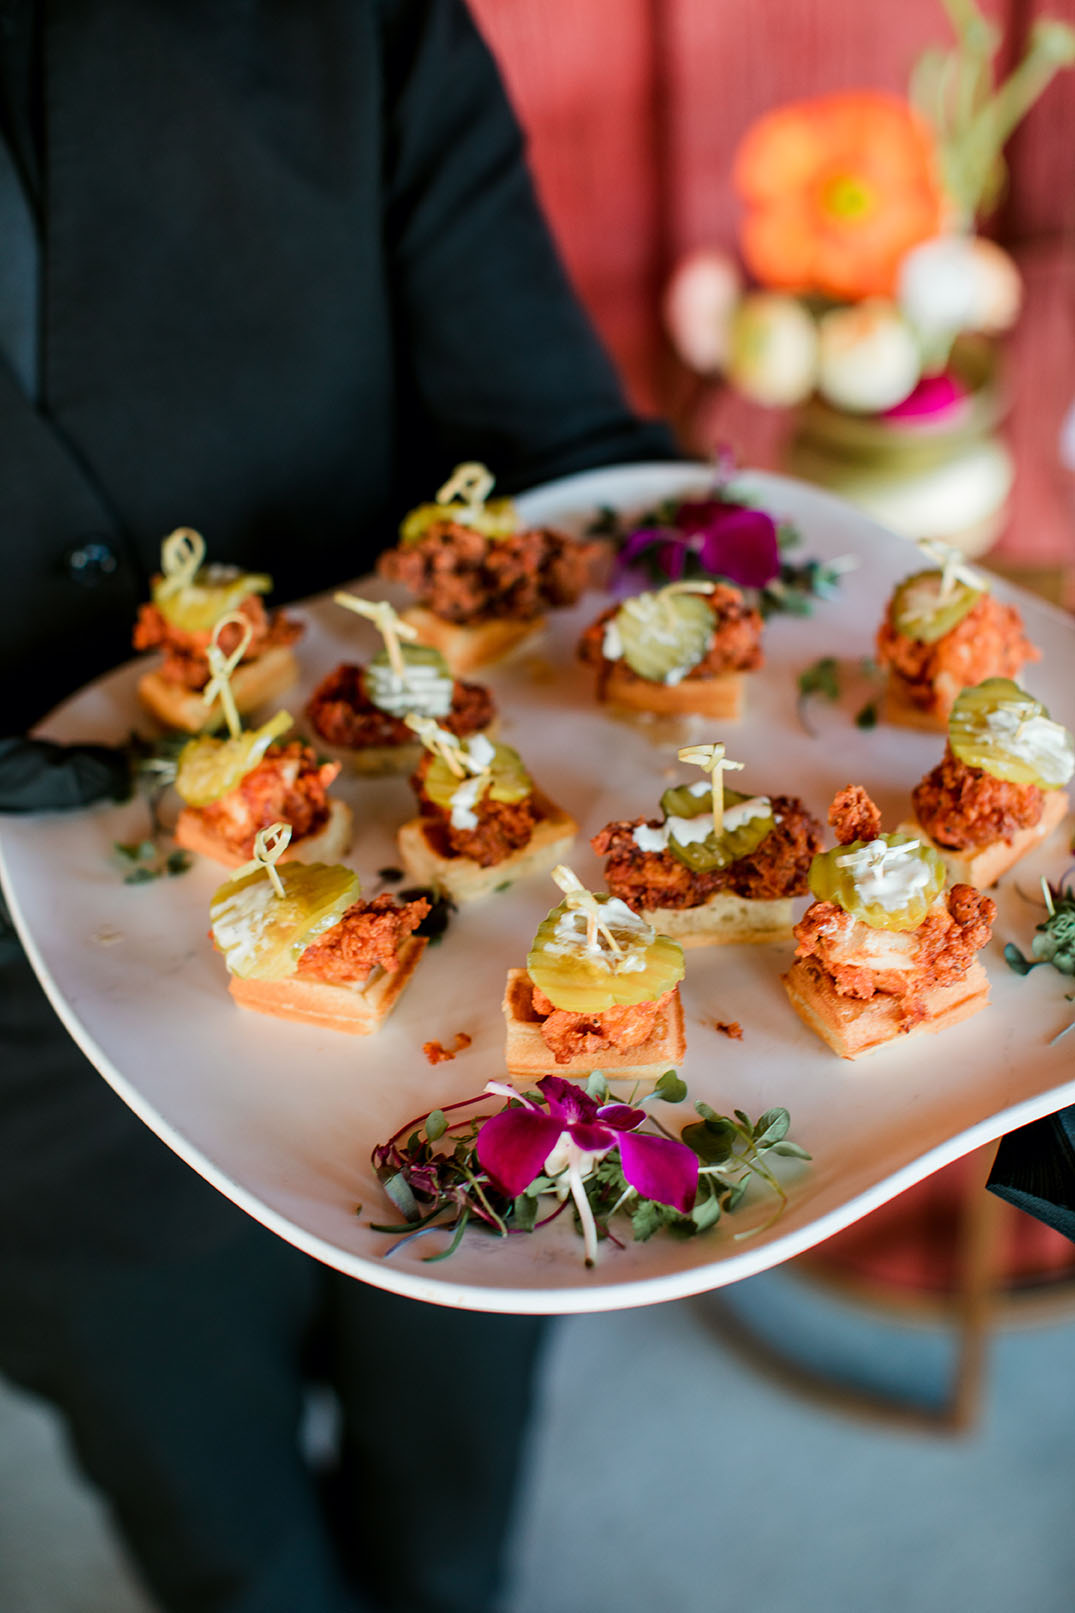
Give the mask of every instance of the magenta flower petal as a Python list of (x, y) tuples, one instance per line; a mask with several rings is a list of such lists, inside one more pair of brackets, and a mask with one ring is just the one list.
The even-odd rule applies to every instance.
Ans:
[(684, 538), (674, 536), (661, 543), (658, 553), (659, 565), (671, 581), (679, 581), (683, 576), (685, 570), (688, 547)]
[(699, 1165), (698, 1156), (684, 1144), (668, 1138), (627, 1132), (619, 1135), (620, 1156), (625, 1179), (642, 1196), (670, 1206), (685, 1214), (690, 1211), (696, 1195)]
[(724, 517), (713, 524), (705, 534), (700, 553), (702, 564), (706, 571), (723, 576), (742, 586), (761, 588), (779, 573), (780, 559), (775, 523), (765, 512), (744, 507), (724, 506)]
[(579, 1123), (568, 1127), (568, 1135), (577, 1148), (587, 1153), (605, 1153), (615, 1146), (619, 1140), (618, 1134), (608, 1127), (595, 1123)]
[(639, 1126), (647, 1118), (644, 1110), (620, 1103), (604, 1104), (597, 1110), (597, 1117), (599, 1121), (618, 1130), (632, 1130)]
[(730, 510), (736, 510), (741, 507), (719, 499), (686, 500), (676, 509), (675, 524), (678, 530), (688, 536), (698, 533), (705, 533), (726, 517)]
[(882, 419), (899, 422), (903, 421), (939, 423), (948, 416), (956, 413), (967, 400), (967, 390), (957, 378), (947, 371), (939, 375), (923, 377), (910, 394), (899, 403), (882, 412)]
[(551, 1075), (543, 1078), (538, 1084), (538, 1089), (548, 1104), (551, 1115), (558, 1121), (561, 1131), (575, 1124), (594, 1122), (598, 1112), (597, 1104), (584, 1089), (576, 1083), (562, 1077)]
[(626, 538), (619, 551), (618, 559), (621, 566), (629, 565), (642, 556), (649, 547), (666, 535), (660, 528), (640, 528), (631, 532)]
[(511, 1197), (518, 1196), (541, 1172), (545, 1161), (557, 1142), (563, 1128), (557, 1119), (527, 1109), (510, 1108), (488, 1118), (481, 1128), (477, 1141), (477, 1157), (482, 1168), (503, 1193)]

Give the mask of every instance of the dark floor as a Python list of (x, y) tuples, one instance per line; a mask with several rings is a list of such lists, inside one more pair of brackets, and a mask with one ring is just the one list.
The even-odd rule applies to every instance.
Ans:
[[(951, 1613), (954, 1607), (981, 1613), (1070, 1613), (1075, 1603), (1075, 1318), (1003, 1331), (993, 1347), (984, 1413), (977, 1433), (959, 1439), (899, 1431), (841, 1416), (774, 1389), (719, 1340), (719, 1300), (706, 1299), (637, 1311), (563, 1322), (548, 1365), (545, 1400), (520, 1522), (511, 1613), (715, 1613), (747, 1607), (761, 1613)], [(26, 1400), (0, 1389), (0, 1608), (6, 1613), (150, 1613), (129, 1576), (97, 1504), (71, 1475), (50, 1418)], [(780, 1273), (760, 1277), (725, 1296), (812, 1359), (864, 1385), (926, 1400), (943, 1394), (951, 1354), (938, 1330), (896, 1327), (817, 1296)]]

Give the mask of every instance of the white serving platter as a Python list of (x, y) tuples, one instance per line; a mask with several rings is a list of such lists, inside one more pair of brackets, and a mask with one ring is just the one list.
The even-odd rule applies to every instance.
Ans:
[[(359, 1039), (242, 1012), (229, 998), (224, 966), (207, 941), (207, 905), (222, 873), (204, 861), (182, 878), (125, 887), (109, 857), (113, 842), (143, 837), (144, 803), (71, 815), (5, 819), (0, 830), (0, 877), (35, 969), (69, 1031), (108, 1082), (153, 1131), (222, 1192), (288, 1241), (358, 1279), (421, 1300), (486, 1311), (560, 1313), (610, 1310), (677, 1298), (737, 1281), (803, 1252), (971, 1149), (1075, 1100), (1075, 1036), (1050, 1044), (1074, 1011), (1054, 970), (1019, 978), (1001, 960), (1007, 940), (1026, 947), (1042, 911), (1028, 902), (1043, 872), (1057, 880), (1067, 864), (1070, 823), (1000, 886), (995, 936), (985, 955), (994, 997), (989, 1009), (943, 1035), (894, 1044), (855, 1065), (839, 1060), (796, 1019), (779, 984), (793, 944), (689, 951), (684, 995), (689, 1053), (682, 1071), (692, 1094), (723, 1112), (785, 1106), (813, 1164), (786, 1163), (787, 1212), (768, 1227), (774, 1201), (760, 1192), (705, 1236), (602, 1247), (597, 1268), (587, 1271), (567, 1215), (534, 1237), (469, 1234), (449, 1261), (427, 1264), (439, 1238), (427, 1236), (384, 1258), (391, 1241), (368, 1223), (396, 1220), (369, 1165), (370, 1147), (428, 1109), (473, 1095), (502, 1071), (503, 1027), (499, 1007), (506, 968), (522, 963), (536, 925), (558, 894), (547, 879), (526, 882), (459, 914), (377, 1036)], [(834, 789), (854, 780), (867, 786), (895, 828), (913, 785), (941, 756), (943, 737), (853, 723), (870, 689), (859, 670), (891, 586), (917, 565), (915, 550), (834, 498), (783, 478), (744, 475), (742, 489), (801, 529), (803, 556), (856, 556), (837, 598), (804, 619), (778, 615), (766, 627), (766, 668), (751, 677), (747, 718), (722, 734), (751, 791), (800, 794), (822, 820)], [(668, 779), (692, 776), (676, 762), (674, 743), (610, 718), (593, 702), (592, 675), (574, 660), (574, 643), (602, 603), (591, 594), (575, 609), (554, 615), (542, 640), (487, 676), (503, 713), (503, 736), (521, 750), (539, 783), (583, 825), (572, 863), (585, 881), (600, 886), (601, 867), (586, 839), (611, 818), (652, 812)], [(638, 514), (664, 495), (705, 492), (712, 473), (702, 466), (645, 465), (588, 473), (541, 488), (520, 501), (525, 519), (581, 530), (602, 504)], [(997, 595), (1017, 601), (1043, 658), (1023, 680), (1069, 726), (1075, 719), (1075, 624), (1060, 612), (997, 582)], [(413, 809), (405, 781), (340, 780), (357, 816), (353, 859), (368, 892), (379, 868), (395, 863), (394, 830)], [(120, 739), (136, 718), (134, 663), (91, 685), (54, 714), (45, 730), (56, 739)], [(287, 701), (296, 715), (314, 684), (341, 659), (365, 659), (376, 643), (366, 624), (324, 600), (304, 607), (303, 684)], [(826, 653), (845, 662), (845, 692), (837, 705), (814, 699), (812, 738), (796, 716), (797, 673)], [(464, 1030), (474, 1042), (457, 1060), (431, 1068), (420, 1049), (431, 1038), (447, 1043)], [(714, 1020), (741, 1022), (741, 1042), (717, 1033)], [(685, 1107), (660, 1110), (673, 1127), (695, 1117)]]

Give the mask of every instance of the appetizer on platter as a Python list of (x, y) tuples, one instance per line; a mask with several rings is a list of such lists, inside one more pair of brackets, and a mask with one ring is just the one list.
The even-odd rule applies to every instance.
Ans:
[(551, 876), (566, 895), (540, 925), (523, 969), (509, 970), (503, 1008), (507, 1026), (506, 1058), (509, 1074), (530, 1076), (555, 1069), (561, 1075), (587, 1074), (597, 1067), (605, 1073), (656, 1079), (685, 1054), (683, 1015), (678, 986), (685, 970), (680, 943), (661, 935), (617, 897), (588, 892), (569, 868), (561, 866)]
[(406, 720), (427, 749), (411, 781), (418, 798), (420, 816), (403, 825), (398, 833), (399, 858), (408, 875), (417, 883), (437, 887), (457, 903), (478, 899), (526, 875), (549, 871), (566, 855), (579, 826), (535, 786), (516, 750), (491, 742), (482, 734), (460, 740), (430, 718), (411, 716)]
[(316, 688), (306, 708), (308, 720), (317, 735), (360, 774), (411, 772), (421, 758), (422, 746), (404, 720), (409, 713), (436, 721), (459, 738), (488, 732), (496, 722), (495, 702), (484, 685), (457, 680), (438, 649), (416, 642), (419, 630), (396, 614), (391, 605), (340, 592), (335, 595), (336, 602), (373, 622), (384, 639), (383, 647), (365, 667), (345, 662), (328, 674)]
[(723, 772), (744, 766), (725, 757), (723, 744), (685, 747), (678, 752), (680, 760), (701, 765), (710, 779), (666, 789), (660, 799), (662, 818), (621, 820), (609, 823), (590, 840), (596, 853), (607, 858), (605, 878), (611, 892), (647, 920), (658, 933), (674, 937), (685, 947), (788, 939), (792, 933), (792, 899), (807, 894), (810, 863), (822, 846), (821, 828), (799, 799), (791, 796), (747, 796), (723, 787)]
[(427, 900), (400, 902), (388, 894), (362, 901), (358, 876), (345, 866), (293, 861), (276, 866), (289, 838), (288, 825), (277, 824), (257, 834), (254, 860), (238, 870), (214, 895), (211, 905), (211, 936), (229, 968), (231, 994), (239, 1005), (263, 1013), (359, 1035), (372, 1033), (391, 1010), (414, 971), (427, 941), (413, 933), (430, 910)]
[(489, 499), (494, 480), (484, 465), (464, 463), (438, 492), (435, 503), (420, 505), (402, 521), (400, 545), (379, 557), (378, 570), (385, 579), (403, 584), (417, 596), (418, 603), (405, 612), (405, 618), (417, 628), (420, 641), (441, 651), (453, 671), (458, 675), (501, 658), (541, 627), (546, 608), (572, 605), (590, 583), (603, 547), (599, 542), (576, 540), (550, 529), (523, 529), (511, 499)]
[(993, 678), (960, 692), (948, 721), (949, 738), (942, 761), (922, 779), (911, 794), (915, 818), (906, 828), (929, 842), (945, 861), (950, 878), (985, 889), (1052, 832), (1067, 813), (1069, 799), (1063, 788), (1075, 771), (1075, 747), (1070, 731), (1050, 719), (1047, 709), (1008, 678)]
[(843, 1058), (856, 1059), (903, 1035), (943, 1030), (983, 1008), (988, 1003), (989, 981), (977, 954), (989, 940), (996, 909), (992, 900), (963, 882), (946, 889), (946, 869), (938, 853), (921, 839), (901, 833), (881, 835), (879, 810), (860, 786), (849, 786), (835, 796), (829, 814), (839, 845), (813, 859), (809, 879), (815, 900), (794, 929), (798, 944), (795, 962), (782, 980), (798, 1016)]
[(298, 740), (279, 743), (293, 723), (288, 713), (280, 712), (264, 726), (222, 739), (206, 736), (190, 739), (179, 756), (175, 787), (185, 804), (179, 814), (175, 830), (176, 844), (230, 867), (238, 867), (252, 858), (257, 832), (280, 820), (288, 824), (293, 834), (280, 860), (336, 859), (349, 851), (353, 815), (344, 801), (327, 799), (327, 790), (341, 769), (338, 762), (319, 763), (312, 749)]
[(943, 730), (954, 701), (962, 689), (992, 677), (1014, 677), (1025, 663), (1041, 658), (1039, 650), (1027, 640), (1018, 611), (993, 599), (987, 578), (965, 564), (959, 550), (924, 539), (918, 546), (935, 564), (933, 568), (917, 572), (900, 583), (889, 602), (877, 639), (877, 658), (888, 674), (883, 714), (893, 723), (918, 728)]
[(597, 669), (596, 698), (627, 710), (665, 715), (699, 715), (731, 721), (742, 715), (745, 673), (762, 666), (761, 615), (734, 586), (706, 581), (688, 581), (641, 593), (603, 612), (579, 641), (579, 658)]
[(141, 605), (132, 640), (136, 650), (162, 649), (164, 658), (159, 668), (140, 677), (137, 695), (153, 716), (167, 726), (191, 732), (218, 726), (224, 716), (219, 700), (204, 700), (212, 675), (207, 653), (215, 630), (225, 617), (233, 619), (218, 644), (225, 656), (233, 655), (242, 638), (244, 622), (250, 628), (233, 671), (232, 687), (239, 712), (246, 713), (274, 699), (298, 677), (298, 666), (291, 646), (302, 634), (303, 626), (280, 611), (267, 613), (262, 598), (273, 586), (269, 575), (247, 573), (229, 565), (204, 565), (205, 543), (199, 532), (180, 527), (162, 542), (162, 572), (151, 580), (151, 602)]

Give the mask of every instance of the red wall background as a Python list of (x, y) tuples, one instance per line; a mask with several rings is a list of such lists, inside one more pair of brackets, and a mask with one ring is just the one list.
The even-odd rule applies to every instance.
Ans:
[[(532, 166), (542, 199), (574, 280), (634, 388), (651, 394), (657, 382), (657, 300), (665, 272), (684, 250), (702, 243), (734, 241), (737, 208), (727, 178), (730, 153), (751, 119), (784, 100), (843, 87), (870, 85), (902, 91), (922, 47), (950, 37), (941, 0), (557, 0), (469, 0), (501, 66), (530, 141)], [(1011, 143), (1012, 192), (996, 223), (1004, 240), (1019, 244), (1056, 236), (1075, 225), (1075, 73), (1054, 82)], [(1020, 45), (1034, 16), (1043, 10), (1075, 22), (1075, 0), (993, 0), (987, 9), (1007, 26), (1007, 54)]]
[[(678, 415), (685, 379), (670, 359), (660, 326), (660, 293), (670, 267), (683, 252), (700, 244), (734, 244), (737, 208), (727, 177), (731, 152), (750, 120), (782, 101), (839, 88), (868, 85), (904, 91), (914, 59), (930, 43), (948, 44), (951, 35), (941, 0), (468, 0), (501, 65), (530, 142), (531, 162), (542, 201), (574, 281), (640, 406)], [(1027, 313), (1012, 344), (1013, 437), (1019, 464), (1013, 523), (1001, 551), (1014, 551), (1028, 564), (1047, 566), (1072, 561), (1075, 491), (1057, 466), (1055, 444), (1061, 415), (1075, 395), (1075, 71), (1054, 82), (1010, 143), (1010, 193), (989, 227), (1019, 255), (1029, 286)], [(771, 466), (778, 458), (784, 420), (727, 395), (710, 403), (700, 439), (726, 441), (745, 462)], [(1075, 23), (1075, 0), (986, 0), (986, 10), (1005, 25), (1007, 60), (1019, 52), (1035, 17), (1045, 13)]]

